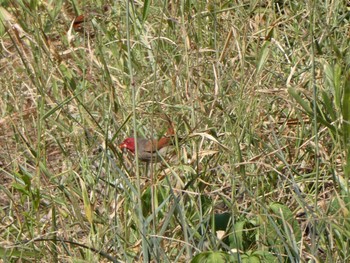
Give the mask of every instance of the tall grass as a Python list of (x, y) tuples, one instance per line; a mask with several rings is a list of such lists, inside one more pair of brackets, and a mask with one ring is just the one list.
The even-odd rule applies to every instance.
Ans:
[[(349, 258), (349, 120), (349, 84), (348, 39), (349, 10), (343, 1), (212, 1), (59, 1), (2, 1), (0, 9), (1, 60), (0, 91), (0, 205), (0, 258), (5, 262), (108, 262), (301, 262), (346, 262)], [(137, 136), (150, 138), (163, 136), (168, 126), (163, 114), (170, 117), (176, 130), (172, 154), (159, 163), (148, 166), (118, 149), (117, 145), (126, 137)], [(78, 26), (72, 22), (80, 14), (85, 14), (85, 21)]]

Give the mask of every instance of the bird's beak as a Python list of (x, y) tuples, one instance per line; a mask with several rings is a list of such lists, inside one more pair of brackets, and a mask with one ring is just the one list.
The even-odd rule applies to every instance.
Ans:
[(126, 143), (121, 143), (121, 145), (120, 143), (118, 147), (121, 149), (123, 149), (127, 147)]

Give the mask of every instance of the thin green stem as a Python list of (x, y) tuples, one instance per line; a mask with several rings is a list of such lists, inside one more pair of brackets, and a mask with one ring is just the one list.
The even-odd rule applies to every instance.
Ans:
[[(138, 224), (141, 232), (142, 243), (143, 259), (144, 262), (149, 262), (148, 255), (148, 243), (146, 237), (146, 233), (147, 233), (143, 215), (142, 212), (141, 187), (141, 182), (139, 165), (138, 154), (138, 144), (136, 139), (135, 141), (135, 158), (136, 166), (137, 188), (137, 196), (138, 216), (139, 220)], [(134, 138), (138, 137), (137, 136), (137, 132), (136, 111), (136, 88), (134, 83), (133, 74), (133, 69), (131, 59), (131, 48), (130, 38), (131, 40), (130, 33), (131, 29), (130, 24), (130, 5), (132, 5), (132, 1), (128, 1), (126, 8), (126, 14), (127, 42), (128, 64), (129, 75), (130, 81), (130, 86), (132, 93), (132, 106), (133, 116)]]

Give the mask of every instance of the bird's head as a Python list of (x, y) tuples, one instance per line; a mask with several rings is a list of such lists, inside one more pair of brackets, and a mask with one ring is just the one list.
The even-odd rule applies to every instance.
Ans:
[(120, 149), (124, 149), (125, 148), (129, 150), (130, 152), (135, 153), (135, 139), (133, 138), (126, 138), (119, 146)]

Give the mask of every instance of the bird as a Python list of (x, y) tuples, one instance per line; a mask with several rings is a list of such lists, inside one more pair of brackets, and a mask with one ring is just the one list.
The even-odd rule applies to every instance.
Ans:
[[(119, 144), (119, 148), (123, 150), (124, 148), (130, 152), (134, 155), (136, 154), (136, 148), (135, 141), (137, 141), (137, 146), (138, 150), (137, 155), (139, 160), (143, 162), (149, 163), (153, 163), (161, 161), (163, 156), (167, 153), (168, 147), (172, 141), (171, 137), (175, 134), (173, 126), (169, 121), (169, 127), (165, 135), (159, 139), (154, 139), (136, 138), (136, 139), (132, 137), (126, 138), (123, 142)], [(158, 156), (161, 155), (162, 157)]]

